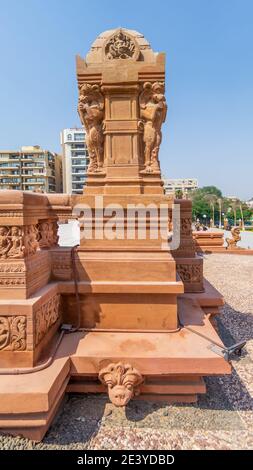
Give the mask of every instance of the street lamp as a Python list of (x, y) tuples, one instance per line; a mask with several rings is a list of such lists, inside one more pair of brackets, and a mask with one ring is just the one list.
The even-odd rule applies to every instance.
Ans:
[(206, 225), (206, 219), (207, 215), (205, 214), (203, 214), (204, 221), (205, 223), (205, 227)]

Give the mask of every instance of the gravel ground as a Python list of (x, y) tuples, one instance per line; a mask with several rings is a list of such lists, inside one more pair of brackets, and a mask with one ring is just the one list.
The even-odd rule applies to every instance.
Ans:
[(36, 444), (26, 439), (0, 436), (0, 449), (141, 449), (253, 449), (253, 296), (253, 256), (248, 256), (214, 254), (205, 256), (205, 274), (209, 281), (224, 295), (226, 304), (218, 321), (219, 330), (223, 341), (228, 345), (246, 338), (248, 342), (241, 358), (233, 361), (233, 375), (206, 379), (208, 392), (205, 396), (201, 396), (197, 404), (191, 405), (167, 405), (143, 402), (132, 402), (124, 409), (114, 408), (104, 396), (96, 396), (70, 395), (66, 398), (65, 403), (42, 443)]

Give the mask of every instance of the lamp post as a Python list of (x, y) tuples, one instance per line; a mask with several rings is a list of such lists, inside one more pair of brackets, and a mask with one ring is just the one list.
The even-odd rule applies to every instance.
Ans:
[(205, 223), (205, 227), (206, 225), (206, 216), (207, 218), (206, 214), (203, 214), (204, 221)]

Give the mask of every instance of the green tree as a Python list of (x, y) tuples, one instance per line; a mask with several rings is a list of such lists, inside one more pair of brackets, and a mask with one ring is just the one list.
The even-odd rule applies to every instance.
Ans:
[(247, 206), (247, 204), (236, 198), (232, 199), (228, 198), (222, 196), (222, 192), (215, 186), (206, 186), (190, 192), (187, 194), (192, 201), (192, 212), (194, 221), (199, 218), (201, 222), (205, 222), (204, 214), (209, 221), (211, 217), (214, 222), (218, 222), (220, 227), (222, 224), (222, 211), (228, 219), (229, 223), (232, 225), (238, 224), (240, 219), (245, 223), (251, 223), (253, 216), (253, 209)]

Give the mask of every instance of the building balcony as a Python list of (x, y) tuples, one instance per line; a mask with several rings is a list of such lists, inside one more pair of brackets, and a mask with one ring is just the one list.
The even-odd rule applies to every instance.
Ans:
[(15, 178), (20, 177), (20, 173), (10, 173), (8, 172), (4, 173), (0, 171), (0, 178)]
[(1, 165), (0, 163), (0, 169), (7, 169), (5, 170), (10, 169), (20, 169), (20, 165), (16, 164), (17, 165)]

